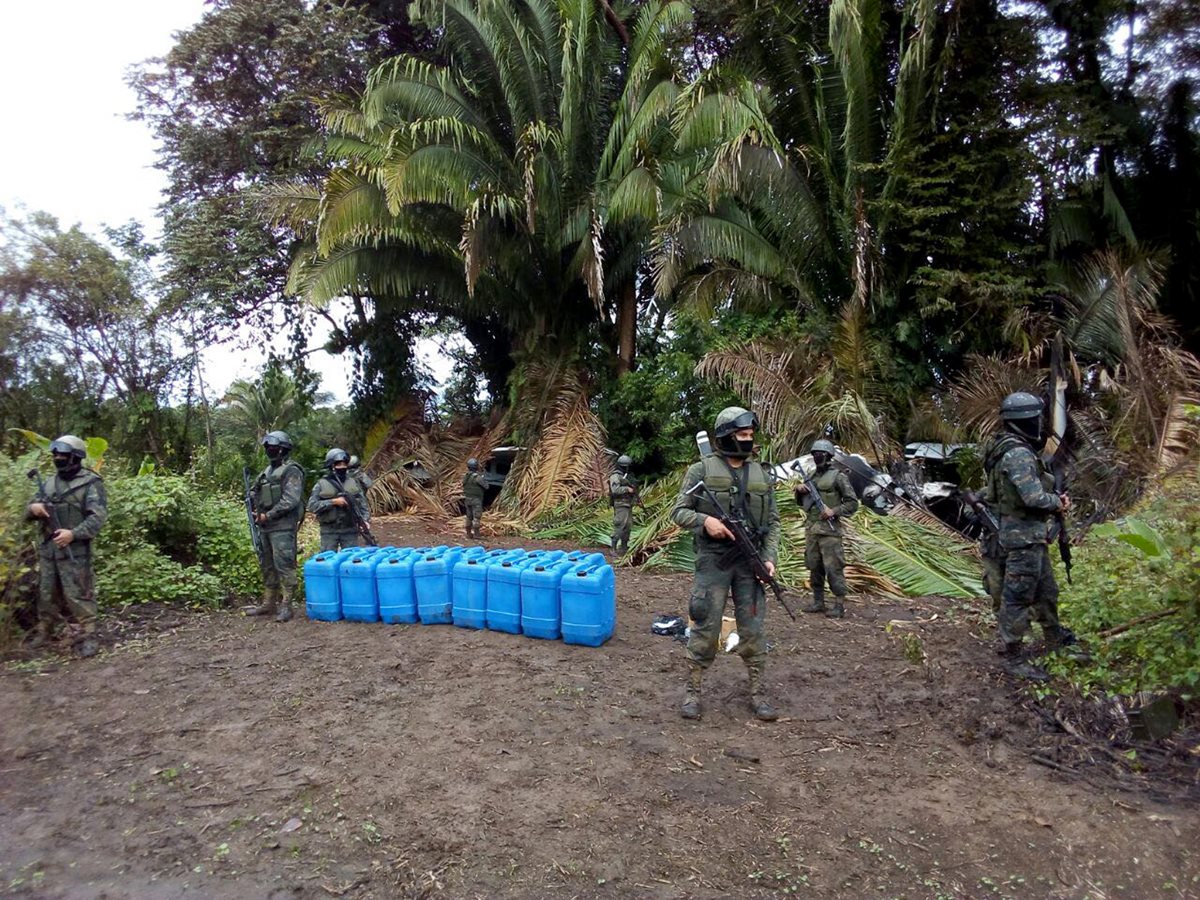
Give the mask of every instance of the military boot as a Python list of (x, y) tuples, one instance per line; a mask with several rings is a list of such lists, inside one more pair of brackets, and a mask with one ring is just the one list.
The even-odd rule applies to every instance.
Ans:
[(263, 603), (245, 612), (246, 616), (262, 616), (275, 615), (277, 611), (280, 593), (278, 588), (269, 588), (264, 591), (264, 596)]
[(750, 690), (750, 707), (757, 719), (764, 721), (774, 721), (779, 717), (776, 709), (767, 698), (765, 691), (762, 685), (762, 670), (757, 667), (748, 667)]
[(1031, 681), (1044, 682), (1049, 680), (1048, 674), (1041, 668), (1025, 660), (1022, 651), (1022, 646), (1020, 642), (1005, 643), (1002, 655), (1002, 666), (1005, 672), (1014, 677)]
[(826, 611), (826, 617), (840, 619), (844, 618), (844, 597), (835, 595), (831, 608)]
[(700, 666), (691, 662), (689, 672), (689, 683), (681, 707), (681, 716), (686, 719), (695, 720), (701, 718), (701, 688), (703, 671)]
[(292, 593), (290, 589), (284, 588), (282, 592), (282, 598), (278, 612), (275, 617), (275, 621), (279, 623), (283, 623), (291, 620), (293, 616), (292, 607)]
[(82, 658), (92, 658), (99, 652), (99, 643), (96, 638), (96, 625), (94, 621), (88, 620), (82, 624), (82, 633), (74, 640), (73, 647), (77, 655)]
[(40, 649), (46, 646), (49, 642), (51, 638), (51, 630), (49, 622), (43, 621), (39, 621), (36, 626), (32, 637), (28, 645), (30, 649)]
[(812, 601), (807, 606), (803, 607), (803, 612), (812, 613), (821, 613), (825, 612), (824, 595), (824, 588), (822, 586), (812, 588)]

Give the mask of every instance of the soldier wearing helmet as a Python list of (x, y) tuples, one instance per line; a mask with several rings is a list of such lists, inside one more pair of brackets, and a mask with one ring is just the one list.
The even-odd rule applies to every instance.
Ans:
[(1022, 643), (1031, 618), (1040, 622), (1047, 647), (1054, 649), (1074, 642), (1074, 636), (1059, 623), (1057, 608), (1058, 588), (1049, 557), (1049, 519), (1057, 512), (1070, 509), (1070, 497), (1053, 493), (1053, 480), (1039, 456), (1047, 438), (1044, 405), (1038, 397), (1022, 391), (1008, 395), (999, 408), (1003, 427), (985, 446), (984, 467), (987, 478), (983, 501), (999, 513), (999, 548), (1001, 556), (998, 574), (1002, 573), (1001, 601), (997, 618), (1005, 667), (1012, 675), (1042, 681), (1046, 673), (1023, 660)]
[(327, 472), (316, 481), (306, 508), (317, 518), (320, 529), (321, 551), (336, 550), (360, 545), (360, 536), (358, 522), (369, 522), (369, 508), (366, 501), (365, 490), (357, 479), (349, 473), (351, 458), (347, 452), (339, 448), (333, 448), (326, 453), (324, 465)]
[(107, 517), (107, 502), (104, 484), (99, 474), (83, 465), (87, 455), (86, 442), (69, 433), (58, 438), (48, 446), (56, 472), (43, 482), (39, 477), (39, 487), (27, 510), (27, 518), (43, 522), (44, 537), (39, 546), (39, 581), (38, 620), (31, 646), (37, 648), (47, 643), (64, 624), (74, 623), (81, 627), (74, 646), (81, 656), (92, 656), (99, 650), (95, 638), (97, 606), (95, 597), (91, 546)]
[(622, 555), (627, 552), (632, 522), (632, 508), (638, 497), (638, 488), (636, 483), (628, 474), (633, 461), (629, 455), (622, 455), (617, 458), (614, 470), (609, 479), (609, 497), (613, 512), (612, 548), (615, 555)]
[[(836, 449), (828, 439), (817, 439), (810, 449), (816, 470), (811, 481), (823, 502), (819, 505), (810, 492), (808, 484), (803, 482), (794, 489), (795, 500), (807, 512), (805, 561), (813, 600), (803, 611), (813, 613), (822, 613), (831, 618), (843, 618), (847, 587), (844, 576), (845, 560), (842, 519), (852, 515), (858, 509), (858, 500), (847, 474), (833, 467)], [(833, 597), (831, 607), (826, 609), (824, 600), (826, 579)]]
[(358, 455), (351, 455), (349, 458), (349, 473), (359, 484), (362, 488), (364, 492), (368, 492), (374, 481), (362, 467)]
[(761, 463), (751, 459), (758, 422), (757, 415), (741, 407), (729, 407), (718, 413), (714, 431), (716, 452), (689, 467), (671, 516), (678, 525), (693, 532), (695, 551), (695, 572), (689, 608), (692, 625), (687, 647), (688, 683), (680, 713), (686, 719), (700, 718), (702, 675), (714, 661), (726, 599), (732, 592), (739, 642), (737, 649), (748, 671), (751, 710), (758, 719), (770, 722), (778, 717), (763, 683), (766, 660), (765, 618), (766, 600), (763, 587), (757, 580), (750, 565), (738, 555), (730, 556), (732, 534), (717, 516), (714, 501), (696, 489), (702, 480), (726, 515), (743, 517), (748, 531), (758, 539), (760, 554), (773, 574), (780, 540), (780, 521), (770, 478)]
[(252, 616), (274, 615), (277, 622), (286, 622), (292, 618), (292, 603), (297, 583), (297, 532), (304, 514), (303, 496), (304, 472), (300, 464), (289, 460), (292, 444), (290, 437), (283, 431), (271, 431), (260, 441), (270, 462), (251, 487), (251, 500), (262, 538), (262, 553), (259, 560), (264, 582), (263, 602), (246, 613)]
[(467, 462), (467, 471), (464, 476), (462, 484), (466, 532), (467, 538), (481, 539), (481, 523), (483, 503), (487, 485), (485, 478), (479, 471), (479, 465), (477, 459), (471, 457)]

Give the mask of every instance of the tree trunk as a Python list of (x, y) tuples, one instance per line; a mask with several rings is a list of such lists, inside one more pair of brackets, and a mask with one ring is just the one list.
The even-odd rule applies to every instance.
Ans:
[(617, 373), (619, 377), (633, 370), (635, 358), (637, 309), (637, 295), (635, 278), (631, 278), (621, 285), (617, 313), (618, 347), (618, 360)]

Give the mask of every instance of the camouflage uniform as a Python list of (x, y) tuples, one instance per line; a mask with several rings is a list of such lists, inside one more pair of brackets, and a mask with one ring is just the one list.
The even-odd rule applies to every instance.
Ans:
[(1049, 518), (1062, 508), (1061, 499), (1052, 491), (1053, 480), (1033, 448), (1017, 435), (1007, 432), (997, 436), (985, 466), (988, 472), (988, 495), (995, 498), (1000, 520), (999, 546), (1003, 555), (1003, 590), (998, 622), (1000, 636), (1007, 648), (1018, 647), (1033, 617), (1040, 623), (1048, 643), (1055, 644), (1063, 637), (1057, 611), (1058, 588), (1049, 557)]
[[(94, 633), (97, 608), (94, 590), (92, 543), (107, 518), (107, 500), (103, 479), (91, 469), (81, 468), (74, 476), (52, 475), (44, 481), (45, 492), (38, 491), (32, 502), (52, 507), (59, 527), (72, 531), (73, 541), (61, 549), (51, 541), (49, 522), (41, 518), (46, 534), (39, 547), (38, 634), (44, 639), (69, 618), (83, 625), (85, 634)], [(31, 512), (27, 512), (27, 519), (34, 519)]]
[[(982, 567), (982, 579), (984, 588), (991, 600), (992, 611), (998, 617), (1001, 606), (1005, 572), (1005, 553), (1001, 546), (999, 533), (991, 530), (984, 522), (979, 544)], [(990, 472), (1003, 454), (995, 455), (998, 448), (1011, 448), (997, 436), (988, 440), (983, 447), (982, 456), (986, 472)], [(986, 505), (998, 522), (999, 518), (997, 513), (999, 501), (995, 491), (996, 480), (988, 477), (980, 501)]]
[(252, 500), (255, 512), (266, 516), (266, 521), (259, 524), (263, 550), (260, 560), (264, 586), (264, 604), (253, 612), (260, 614), (268, 614), (281, 604), (280, 617), (290, 618), (291, 605), (297, 584), (297, 532), (304, 514), (303, 498), (304, 472), (299, 464), (285, 459), (278, 465), (269, 465), (258, 477), (252, 488)]
[[(364, 490), (356, 478), (348, 474), (343, 481), (339, 481), (332, 473), (321, 477), (315, 484), (306, 507), (318, 520), (320, 528), (321, 551), (337, 550), (347, 547), (360, 546), (360, 535), (356, 521), (368, 522), (370, 514)], [(343, 497), (353, 505), (353, 509), (336, 505), (332, 501), (338, 497)]]
[(700, 674), (710, 666), (715, 656), (727, 597), (732, 592), (739, 642), (737, 648), (750, 674), (752, 702), (758, 699), (767, 654), (764, 626), (767, 605), (764, 591), (748, 563), (738, 555), (728, 540), (715, 540), (704, 533), (704, 519), (717, 513), (708, 498), (687, 493), (703, 479), (726, 512), (742, 509), (750, 531), (758, 537), (760, 553), (765, 561), (776, 563), (780, 537), (780, 520), (770, 479), (759, 462), (748, 460), (736, 469), (719, 456), (710, 456), (688, 468), (671, 516), (677, 525), (694, 532), (695, 572), (688, 610), (693, 621), (686, 652), (693, 670), (692, 687), (698, 697)]
[(612, 543), (614, 554), (623, 554), (628, 551), (629, 541), (632, 523), (632, 510), (637, 494), (637, 486), (626, 473), (615, 471), (610, 475), (609, 482), (610, 502), (613, 509), (613, 520)]
[(481, 538), (481, 520), (485, 493), (487, 485), (484, 476), (476, 470), (469, 470), (464, 476), (462, 484), (466, 534), (470, 538)]
[(853, 514), (858, 509), (858, 500), (847, 475), (830, 465), (817, 471), (812, 480), (826, 506), (837, 514), (833, 519), (822, 519), (816, 503), (808, 493), (795, 492), (795, 500), (807, 511), (805, 564), (810, 573), (810, 585), (814, 602), (806, 610), (814, 612), (824, 611), (824, 587), (827, 578), (834, 600), (830, 615), (840, 617), (844, 612), (844, 600), (848, 591), (844, 576), (845, 560), (842, 519)]

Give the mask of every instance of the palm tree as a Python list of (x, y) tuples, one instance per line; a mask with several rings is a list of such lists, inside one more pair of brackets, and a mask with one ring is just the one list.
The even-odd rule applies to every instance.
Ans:
[(327, 151), (337, 162), (320, 189), (298, 184), (272, 193), (270, 209), (311, 241), (292, 269), (291, 288), (319, 305), (337, 296), (408, 298), (413, 308), (459, 316), (498, 315), (517, 340), (516, 353), (546, 352), (548, 344), (570, 358), (588, 337), (599, 335), (616, 349), (620, 369), (632, 366), (638, 266), (643, 262), (660, 204), (654, 175), (660, 155), (672, 146), (667, 118), (679, 92), (679, 76), (666, 51), (668, 38), (691, 14), (679, 0), (645, 5), (626, 23), (608, 4), (582, 0), (434, 0), (414, 4), (414, 19), (441, 33), (441, 65), (402, 55), (373, 71), (360, 105), (326, 109)]

